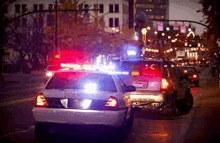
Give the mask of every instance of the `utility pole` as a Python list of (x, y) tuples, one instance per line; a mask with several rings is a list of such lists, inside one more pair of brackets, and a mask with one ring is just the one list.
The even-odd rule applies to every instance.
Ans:
[(56, 53), (58, 51), (57, 47), (58, 43), (57, 30), (57, 26), (58, 20), (57, 16), (58, 17), (57, 15), (58, 11), (57, 12), (58, 4), (57, 0), (56, 0), (55, 5), (55, 11), (56, 9), (55, 14), (55, 48), (54, 52)]

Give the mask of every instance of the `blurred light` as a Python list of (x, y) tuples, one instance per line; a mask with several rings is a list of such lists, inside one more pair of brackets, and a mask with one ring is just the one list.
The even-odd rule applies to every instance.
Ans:
[(114, 30), (117, 32), (119, 32), (119, 29)]
[(192, 31), (190, 27), (188, 30), (190, 33)]
[(168, 27), (166, 27), (166, 30), (169, 31), (171, 29)]
[(157, 35), (159, 33), (156, 31), (154, 31), (154, 34)]
[(149, 25), (147, 28), (147, 30), (150, 30), (151, 29)]
[(132, 50), (128, 50), (127, 53), (128, 56), (134, 56), (138, 53), (136, 51)]
[(49, 77), (53, 76), (53, 72), (48, 72), (47, 71), (46, 76)]
[(165, 33), (162, 33), (162, 36), (165, 36)]
[(168, 36), (168, 39), (171, 39), (171, 36)]
[(97, 91), (97, 85), (98, 84), (94, 83), (88, 82), (90, 83), (86, 83), (84, 86), (85, 92), (88, 93), (96, 93)]
[(85, 99), (81, 101), (81, 106), (84, 110), (85, 109), (89, 108), (92, 102), (93, 101), (89, 99)]
[(141, 33), (145, 35), (147, 33), (147, 29), (146, 28), (142, 28)]

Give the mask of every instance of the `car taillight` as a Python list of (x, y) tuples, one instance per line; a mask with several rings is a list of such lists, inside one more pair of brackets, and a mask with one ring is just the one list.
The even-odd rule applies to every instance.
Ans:
[(118, 109), (119, 106), (118, 101), (115, 97), (111, 96), (110, 96), (108, 100), (106, 101), (105, 106), (106, 108), (111, 109)]
[(39, 94), (36, 98), (36, 106), (43, 107), (45, 107), (49, 105), (46, 99), (43, 94), (42, 92), (41, 94)]
[(164, 78), (162, 78), (161, 81), (161, 89), (164, 90), (168, 89), (169, 85), (168, 81)]
[(198, 78), (197, 74), (193, 74), (193, 78), (195, 79)]

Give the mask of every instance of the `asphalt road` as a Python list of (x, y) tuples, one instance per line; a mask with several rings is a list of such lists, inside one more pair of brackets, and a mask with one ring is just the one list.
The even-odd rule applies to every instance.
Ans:
[[(208, 69), (203, 69), (201, 76), (201, 81), (200, 83), (201, 87), (197, 88), (192, 88), (191, 91), (194, 97), (194, 106), (189, 114), (173, 116), (169, 115), (169, 110), (166, 110), (161, 113), (151, 112), (144, 110), (135, 113), (135, 118), (134, 123), (128, 138), (124, 142), (127, 143), (141, 143), (145, 142), (154, 143), (152, 142), (159, 143), (164, 142), (169, 143), (178, 142), (182, 143), (195, 142), (220, 142), (220, 118), (219, 114), (220, 106), (220, 96), (218, 90), (218, 85), (214, 78), (210, 77)], [(34, 119), (31, 112), (33, 105), (33, 101), (37, 92), (41, 89), (44, 84), (44, 73), (37, 73), (30, 75), (8, 75), (7, 80), (7, 85), (6, 83), (1, 87), (0, 106), (0, 128), (2, 129), (0, 132), (0, 142), (32, 143), (36, 142), (34, 135)], [(63, 142), (64, 140), (76, 142), (122, 142), (117, 140), (97, 140), (93, 138), (86, 138), (84, 135), (82, 138), (65, 136), (60, 138), (61, 139), (55, 142)]]

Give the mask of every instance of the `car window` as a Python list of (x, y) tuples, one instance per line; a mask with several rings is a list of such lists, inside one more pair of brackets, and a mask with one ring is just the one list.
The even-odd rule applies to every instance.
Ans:
[(115, 76), (115, 77), (118, 82), (120, 87), (123, 92), (126, 92), (126, 85), (123, 81), (119, 76)]
[(187, 69), (189, 74), (191, 74), (195, 72), (195, 69), (193, 67), (191, 68), (188, 67)]
[(161, 63), (156, 61), (123, 61), (123, 62), (119, 64), (119, 69), (122, 71), (126, 71), (130, 73), (132, 73), (134, 71), (138, 71), (139, 73), (144, 75), (147, 74), (155, 73), (156, 72), (161, 73)]
[(84, 89), (86, 85), (91, 85), (91, 88), (93, 88), (93, 85), (99, 91), (113, 92), (117, 92), (117, 90), (113, 79), (111, 75), (96, 73), (77, 72), (57, 72), (59, 73), (55, 73), (48, 83), (46, 87), (46, 89)]

